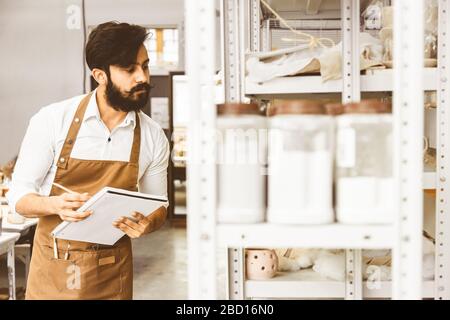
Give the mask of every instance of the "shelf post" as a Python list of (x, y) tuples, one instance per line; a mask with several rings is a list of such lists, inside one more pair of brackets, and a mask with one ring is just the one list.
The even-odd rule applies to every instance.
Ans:
[(449, 112), (445, 110), (449, 106), (450, 100), (450, 87), (449, 83), (450, 57), (450, 0), (439, 0), (438, 35), (438, 70), (437, 115), (437, 182), (436, 205), (435, 266), (435, 299), (440, 300), (450, 300), (450, 233), (449, 229), (450, 219), (450, 159), (448, 139), (450, 132), (450, 122), (448, 118)]
[(345, 290), (345, 298), (348, 300), (361, 300), (362, 298), (363, 285), (362, 278), (362, 254), (361, 250), (357, 249), (348, 249), (345, 251), (346, 263)]
[(241, 96), (241, 82), (240, 84), (241, 76), (241, 43), (239, 31), (240, 27), (240, 10), (239, 6), (240, 0), (223, 0), (224, 26), (224, 52), (225, 50), (224, 58), (225, 66), (224, 64), (225, 82), (225, 102), (240, 102)]
[[(343, 50), (342, 55), (342, 82), (343, 86), (342, 91), (342, 103), (356, 102), (360, 101), (361, 96), (360, 91), (360, 68), (359, 29), (359, 24), (360, 6), (359, 1), (347, 0), (341, 0), (341, 26)], [(362, 253), (358, 248), (353, 250), (346, 250), (346, 292), (346, 299), (362, 299)]]
[(424, 49), (423, 42), (424, 24), (423, 1), (394, 0), (394, 51), (394, 102), (393, 107), (394, 123), (394, 175), (397, 188), (396, 203), (395, 235), (396, 239), (393, 250), (393, 299), (422, 299), (422, 239), (423, 217), (423, 192), (422, 188), (423, 158), (424, 90), (423, 84), (424, 62)]
[(243, 249), (237, 248), (230, 248), (227, 253), (227, 257), (228, 263), (227, 267), (228, 279), (227, 298), (231, 300), (242, 300), (246, 298), (244, 290), (245, 276), (245, 269), (244, 265), (245, 259), (245, 253)]
[(271, 51), (271, 44), (270, 25), (270, 21), (269, 19), (265, 19), (262, 24), (261, 41), (262, 45), (261, 46), (262, 51), (265, 52)]
[(216, 111), (214, 103), (215, 43), (215, 6), (214, 1), (206, 0), (186, 0), (185, 7), (187, 41), (186, 46), (186, 71), (188, 80), (190, 117), (187, 128), (187, 142), (189, 153), (187, 157), (187, 179), (188, 183), (187, 194), (189, 200), (187, 204), (188, 271), (188, 299), (217, 299), (217, 293), (216, 229), (216, 200), (215, 143), (214, 139)]
[(342, 98), (342, 103), (359, 102), (361, 97), (360, 90), (360, 60), (359, 37), (360, 30), (359, 23), (359, 1), (347, 0), (341, 0), (341, 19), (342, 45), (343, 43), (342, 51), (342, 77), (343, 81)]
[(251, 0), (250, 7), (250, 50), (253, 52), (259, 52), (260, 50), (260, 0)]
[[(223, 23), (224, 37), (224, 68), (225, 102), (240, 102), (242, 97), (243, 91), (242, 81), (245, 68), (244, 42), (244, 38), (241, 32), (243, 32), (245, 5), (245, 1), (241, 0), (222, 0)], [(244, 270), (243, 266), (244, 262), (243, 258), (244, 252), (244, 248), (227, 248), (228, 252), (227, 258), (228, 284), (228, 290), (227, 295), (229, 299), (244, 299)]]

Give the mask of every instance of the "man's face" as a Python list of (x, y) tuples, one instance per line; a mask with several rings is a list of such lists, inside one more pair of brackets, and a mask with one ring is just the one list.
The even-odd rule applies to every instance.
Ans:
[(108, 102), (114, 109), (126, 112), (131, 111), (136, 111), (140, 110), (144, 107), (148, 100), (150, 92), (150, 78), (148, 65), (149, 61), (147, 51), (142, 44), (138, 51), (136, 63), (125, 68), (117, 66), (110, 66), (110, 75), (108, 75), (108, 81), (105, 92), (106, 98)]

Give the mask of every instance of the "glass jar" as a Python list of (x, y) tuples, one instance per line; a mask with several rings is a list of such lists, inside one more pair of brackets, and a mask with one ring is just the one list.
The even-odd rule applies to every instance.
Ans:
[(357, 224), (378, 224), (389, 223), (393, 221), (394, 207), (393, 149), (392, 140), (392, 123), (391, 104), (375, 100), (364, 100), (359, 103), (348, 104), (344, 108), (344, 114), (336, 117), (337, 131), (336, 161), (337, 185), (336, 209), (338, 221), (342, 223)]
[(273, 223), (294, 224), (324, 224), (333, 222), (334, 218), (333, 214), (332, 195), (334, 122), (332, 116), (326, 115), (324, 106), (317, 101), (299, 100), (288, 100), (276, 104), (270, 122), (269, 146), (268, 197), (268, 221)]
[(262, 115), (257, 104), (220, 104), (218, 110), (217, 127), (219, 131), (218, 145), (218, 164), (217, 168), (218, 180), (218, 223), (256, 223), (264, 221), (266, 205), (266, 174), (267, 152), (267, 132), (266, 117)]

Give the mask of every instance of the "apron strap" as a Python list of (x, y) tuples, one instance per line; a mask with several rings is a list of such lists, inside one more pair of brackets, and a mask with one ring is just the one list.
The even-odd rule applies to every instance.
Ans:
[[(67, 169), (67, 164), (69, 159), (76, 139), (83, 120), (84, 119), (84, 115), (93, 92), (91, 92), (83, 98), (80, 103), (74, 116), (59, 157), (57, 166), (62, 169)], [(136, 126), (134, 131), (133, 142), (132, 148), (130, 156), (130, 163), (134, 165), (138, 166), (140, 150), (141, 138), (141, 133), (139, 113), (140, 112), (136, 112)]]
[(80, 128), (84, 118), (84, 115), (93, 92), (88, 93), (81, 101), (74, 116), (70, 127), (60, 154), (58, 161), (58, 167), (62, 169), (66, 169), (68, 161), (70, 156), (76, 139)]
[(141, 134), (140, 119), (139, 115), (140, 111), (136, 111), (138, 112), (135, 112), (135, 118), (136, 124), (134, 132), (132, 150), (131, 148), (130, 161), (129, 159), (130, 164), (135, 165), (138, 167), (139, 163), (139, 159), (141, 140)]

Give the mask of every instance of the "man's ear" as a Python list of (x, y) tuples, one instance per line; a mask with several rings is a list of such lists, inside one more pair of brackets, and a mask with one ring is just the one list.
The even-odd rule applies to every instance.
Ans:
[(94, 78), (99, 85), (106, 85), (108, 80), (107, 81), (107, 77), (106, 72), (100, 69), (96, 68), (94, 68), (91, 73), (93, 78)]

